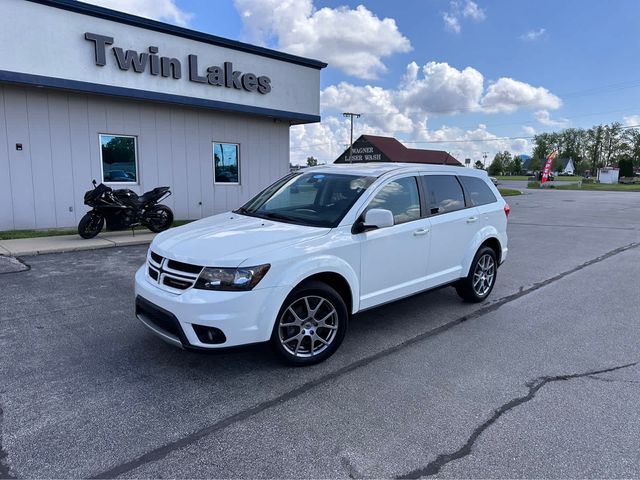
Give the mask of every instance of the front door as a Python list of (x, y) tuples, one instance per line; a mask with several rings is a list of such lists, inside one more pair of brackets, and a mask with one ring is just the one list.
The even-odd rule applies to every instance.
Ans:
[(365, 209), (378, 208), (391, 210), (394, 217), (394, 226), (376, 229), (355, 235), (361, 244), (361, 263), (360, 308), (368, 308), (415, 293), (425, 288), (426, 269), (429, 252), (430, 234), (430, 222), (423, 214), (416, 177), (408, 176), (391, 180), (378, 191)]

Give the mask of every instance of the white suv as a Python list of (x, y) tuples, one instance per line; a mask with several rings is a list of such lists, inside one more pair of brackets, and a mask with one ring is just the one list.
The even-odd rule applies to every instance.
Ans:
[(507, 257), (507, 217), (510, 209), (484, 171), (444, 166), (372, 163), (351, 165), (331, 165), (301, 170), (279, 180), (236, 211), (213, 216), (159, 234), (150, 246), (146, 263), (136, 274), (136, 315), (147, 327), (168, 342), (187, 349), (216, 349), (270, 340), (280, 356), (293, 364), (313, 364), (332, 355), (343, 340), (351, 314), (449, 283), (465, 301), (480, 302), (488, 297), (496, 281), (497, 268)]

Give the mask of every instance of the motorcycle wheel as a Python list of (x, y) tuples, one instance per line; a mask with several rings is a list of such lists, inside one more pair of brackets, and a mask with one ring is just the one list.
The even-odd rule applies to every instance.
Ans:
[(158, 233), (167, 229), (172, 225), (174, 217), (172, 210), (168, 207), (164, 205), (157, 205), (147, 210), (145, 216), (145, 226), (154, 233)]
[(94, 237), (99, 234), (103, 227), (104, 223), (104, 218), (102, 215), (90, 212), (83, 216), (79, 223), (78, 228), (78, 232), (81, 237), (85, 239), (89, 239)]

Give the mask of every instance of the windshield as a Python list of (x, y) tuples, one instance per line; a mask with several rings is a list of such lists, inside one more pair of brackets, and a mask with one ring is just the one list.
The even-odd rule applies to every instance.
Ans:
[(337, 174), (333, 173), (310, 173), (294, 174), (286, 177), (267, 188), (234, 213), (242, 214), (310, 226), (327, 227), (336, 227), (359, 197), (374, 181), (376, 177)]

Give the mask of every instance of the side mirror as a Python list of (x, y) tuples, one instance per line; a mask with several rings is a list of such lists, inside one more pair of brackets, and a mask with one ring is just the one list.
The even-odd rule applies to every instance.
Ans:
[(394, 225), (394, 219), (393, 214), (390, 210), (384, 209), (371, 209), (366, 212), (364, 219), (364, 226), (367, 227), (380, 228), (389, 227)]
[(393, 226), (394, 224), (394, 219), (393, 214), (390, 210), (384, 209), (374, 209), (369, 210), (365, 213), (364, 218), (355, 223), (351, 233), (355, 234), (364, 232), (368, 230)]

